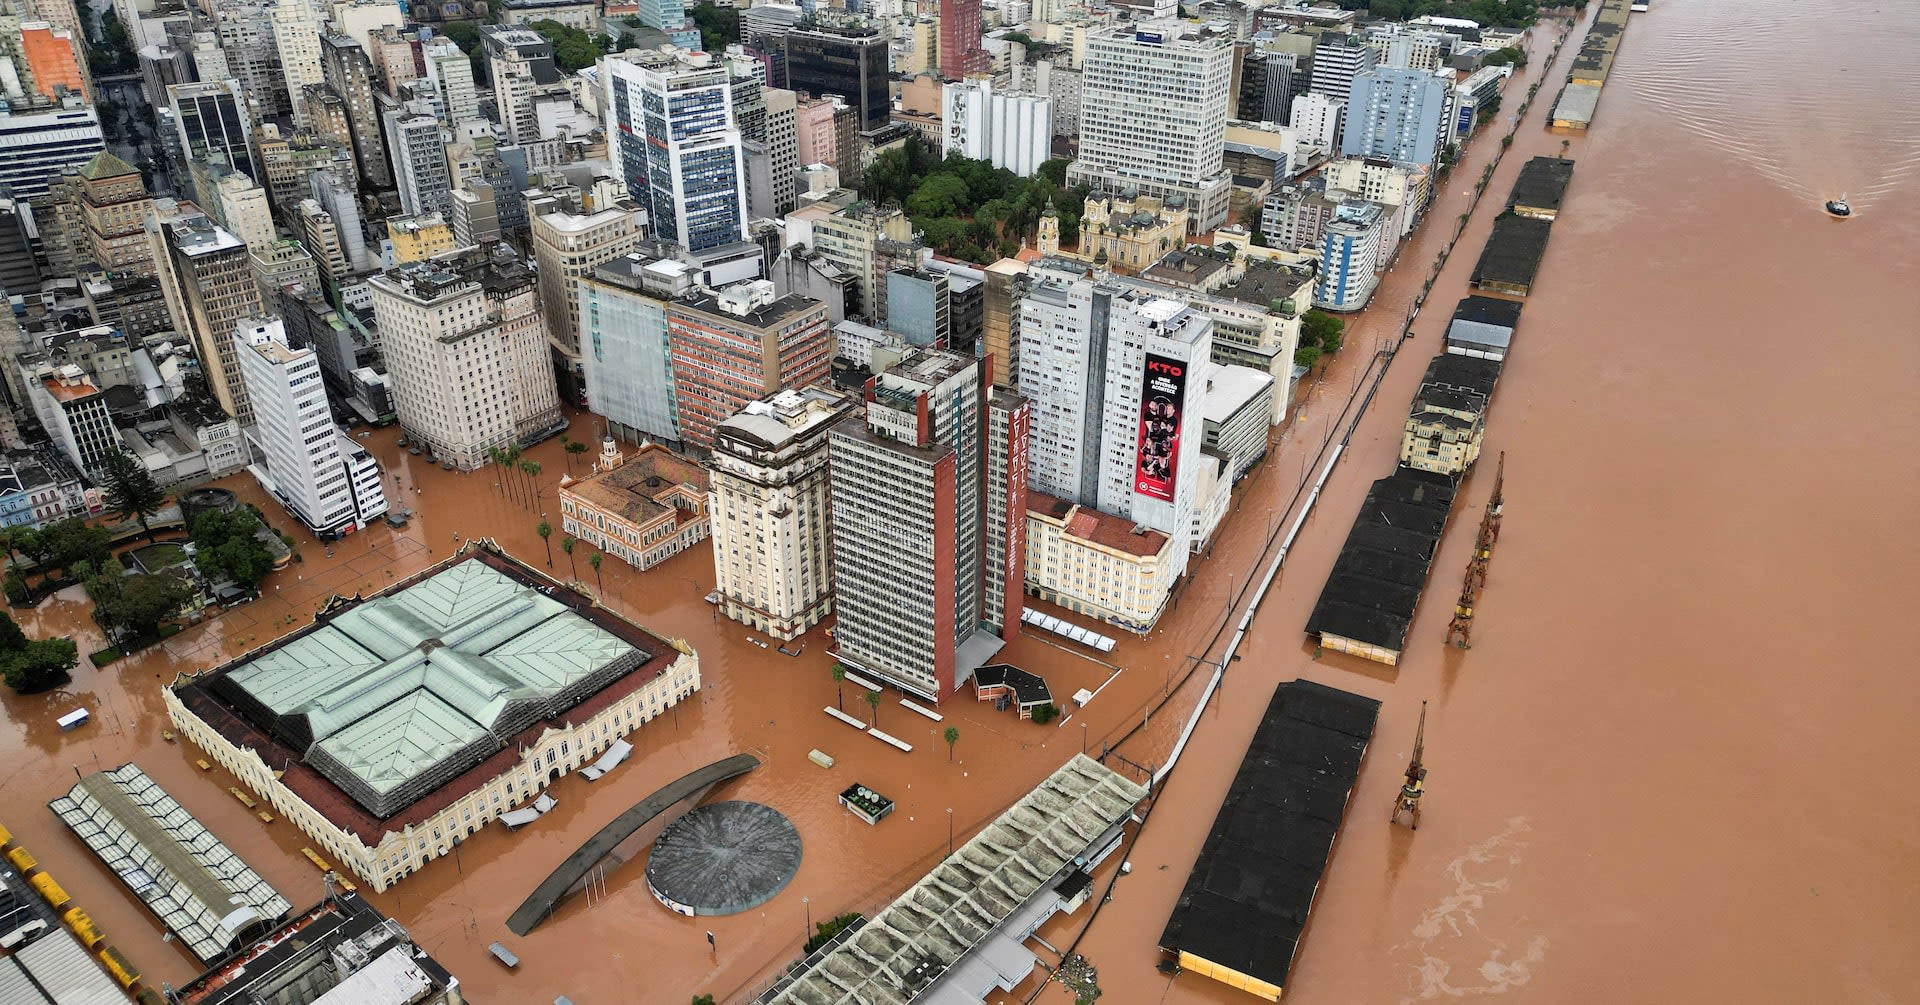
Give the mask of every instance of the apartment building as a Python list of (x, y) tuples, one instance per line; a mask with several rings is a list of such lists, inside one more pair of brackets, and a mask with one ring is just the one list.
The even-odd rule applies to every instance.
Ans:
[(368, 452), (333, 423), (319, 358), (312, 348), (291, 348), (281, 319), (257, 318), (244, 321), (234, 333), (239, 369), (257, 418), (247, 435), (265, 461), (252, 469), (256, 479), (317, 537), (328, 541), (364, 528), (388, 510), (380, 467)]
[(702, 291), (667, 305), (668, 334), (674, 380), (673, 393), (681, 442), (702, 453), (712, 448), (714, 429), (750, 403), (787, 387), (800, 387), (826, 380), (835, 343), (824, 303), (796, 295), (780, 296), (770, 281), (752, 280), (717, 291)]

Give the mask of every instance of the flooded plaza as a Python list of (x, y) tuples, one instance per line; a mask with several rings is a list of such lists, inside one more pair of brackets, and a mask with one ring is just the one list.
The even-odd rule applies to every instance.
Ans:
[[(1591, 132), (1555, 135), (1541, 127), (1579, 33), (1551, 68), (1542, 65), (1559, 25), (1545, 21), (1529, 41), (1536, 59), (1508, 88), (1516, 109), (1527, 85), (1547, 81), (1102, 904), (1042, 929), (1098, 965), (1108, 1002), (1235, 1002), (1253, 1000), (1208, 980), (1157, 974), (1156, 942), (1268, 697), (1299, 676), (1380, 699), (1385, 704), (1288, 985), (1288, 1002), (1390, 1002), (1504, 995), (1523, 1001), (1899, 1001), (1920, 977), (1920, 896), (1907, 767), (1920, 761), (1909, 520), (1920, 476), (1920, 86), (1900, 47), (1920, 38), (1920, 12), (1907, 5), (1845, 2), (1809, 26), (1806, 9), (1782, 1), (1662, 3), (1635, 17)], [(285, 821), (264, 825), (226, 791), (232, 778), (169, 741), (159, 688), (306, 625), (329, 596), (376, 590), (487, 536), (529, 564), (605, 596), (610, 608), (658, 635), (686, 639), (700, 655), (702, 689), (632, 735), (635, 755), (601, 781), (559, 780), (557, 808), (522, 830), (491, 826), (373, 900), (459, 977), (473, 1002), (741, 1002), (797, 955), (809, 921), (873, 912), (1080, 749), (1162, 763), (1338, 416), (1411, 304), (1498, 135), (1478, 137), (1152, 638), (1123, 637), (1110, 655), (1023, 633), (1001, 658), (1045, 676), (1056, 696), (1099, 690), (1087, 708), (1045, 727), (996, 711), (965, 692), (943, 705), (940, 724), (897, 705), (895, 692), (877, 709), (879, 727), (915, 746), (901, 753), (820, 710), (843, 701), (849, 714), (870, 715), (855, 687), (837, 697), (822, 631), (794, 658), (749, 642), (750, 630), (716, 615), (705, 546), (643, 573), (561, 549), (556, 487), (568, 460), (557, 440), (528, 451), (544, 468), (537, 502), (516, 501), (490, 468), (464, 475), (425, 464), (379, 430), (366, 441), (388, 471), (395, 504), (417, 512), (336, 543), (332, 553), (296, 531), (302, 561), (272, 575), (260, 598), (98, 671), (83, 658), (103, 645), (78, 586), (15, 616), (30, 636), (74, 635), (82, 664), (71, 685), (43, 696), (6, 696), (2, 819), (151, 979), (182, 983), (200, 968), (44, 807), (85, 772), (134, 760), (297, 906), (321, 896), (320, 874), (299, 853), (313, 842)], [(1527, 157), (1561, 152), (1579, 163), (1488, 424), (1487, 454), (1507, 453), (1505, 523), (1468, 652), (1441, 644), (1491, 476), (1489, 468), (1464, 484), (1398, 668), (1314, 652), (1301, 630), (1369, 483), (1394, 465), (1405, 410), (1500, 205)], [(568, 901), (526, 939), (509, 935), (505, 919), (568, 852), (636, 801), (687, 771), (737, 752), (764, 764), (710, 797), (762, 801), (793, 822), (804, 850), (797, 877), (763, 906), (730, 917), (686, 918), (667, 912), (647, 891), (641, 862), (608, 874), (605, 891)], [(1387, 824), (1423, 699), (1430, 773), (1421, 830)], [(834, 796), (857, 781), (898, 802), (876, 827), (848, 814)], [(244, 475), (220, 481), (282, 529), (291, 519)], [(1819, 212), (1819, 198), (1847, 194), (1857, 215), (1843, 224)], [(53, 721), (87, 706), (93, 722), (69, 734)], [(508, 972), (485, 951), (504, 940), (520, 958)], [(592, 416), (576, 416), (573, 439), (598, 438)], [(555, 525), (551, 564), (534, 527)], [(837, 761), (823, 770), (807, 759), (818, 748)]]

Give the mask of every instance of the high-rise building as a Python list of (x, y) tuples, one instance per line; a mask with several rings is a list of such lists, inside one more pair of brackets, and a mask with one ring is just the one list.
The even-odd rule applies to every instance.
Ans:
[(77, 35), (66, 29), (41, 21), (18, 21), (18, 55), (13, 63), (16, 73), (25, 69), (23, 84), (30, 80), (33, 92), (56, 101), (68, 92), (91, 99), (93, 94)]
[(870, 380), (864, 410), (837, 423), (830, 432), (831, 520), (838, 660), (934, 702), (948, 697), (996, 654), (1020, 620), (1024, 571), (1028, 407), (1023, 398), (992, 388), (982, 361), (940, 350), (913, 350)]
[(387, 145), (392, 157), (395, 179), (404, 213), (410, 215), (443, 213), (450, 209), (452, 183), (439, 120), (431, 115), (395, 108), (384, 112)]
[(98, 113), (78, 95), (70, 95), (59, 102), (11, 101), (0, 112), (0, 185), (17, 200), (38, 202), (46, 199), (52, 181), (66, 169), (85, 164), (106, 147)]
[(541, 138), (533, 99), (537, 93), (561, 85), (561, 78), (553, 57), (552, 45), (542, 36), (528, 29), (502, 26), (487, 26), (482, 29), (482, 38), (490, 71), (493, 96), (501, 125), (513, 142), (523, 144), (536, 142)]
[(751, 280), (714, 292), (701, 292), (667, 305), (667, 323), (674, 379), (673, 391), (681, 442), (702, 453), (712, 448), (714, 428), (750, 403), (787, 387), (799, 387), (827, 380), (835, 343), (824, 303), (795, 295), (780, 296), (770, 280)]
[(609, 435), (635, 442), (651, 439), (677, 443), (681, 440), (667, 318), (667, 303), (695, 292), (694, 270), (678, 260), (634, 252), (601, 264), (579, 284), (580, 339), (586, 402), (593, 412), (607, 420)]
[(885, 316), (887, 328), (904, 336), (908, 345), (919, 347), (951, 348), (952, 328), (951, 292), (948, 274), (920, 269), (894, 269), (887, 274), (887, 311)]
[(794, 91), (770, 87), (763, 92), (767, 121), (764, 143), (768, 159), (769, 189), (767, 199), (771, 213), (755, 212), (756, 216), (779, 217), (793, 210), (796, 204), (796, 181), (800, 168), (797, 126), (797, 95)]
[(489, 449), (536, 441), (563, 424), (533, 272), (511, 257), (496, 257), (481, 249), (465, 249), (439, 259), (404, 265), (371, 278), (369, 285), (399, 422), (409, 438), (464, 471), (489, 463)]
[(84, 254), (109, 272), (149, 278), (155, 274), (154, 252), (143, 227), (154, 206), (139, 171), (114, 155), (103, 151), (97, 154), (79, 169), (78, 203), (84, 234)]
[(1380, 255), (1386, 218), (1381, 205), (1349, 199), (1341, 203), (1323, 229), (1321, 239), (1321, 270), (1315, 286), (1313, 299), (1315, 306), (1334, 311), (1353, 311), (1364, 307), (1378, 283), (1377, 271), (1383, 263)]
[(813, 248), (842, 271), (853, 278), (857, 304), (849, 303), (848, 309), (868, 318), (880, 318), (885, 308), (884, 293), (876, 265), (876, 247), (881, 240), (905, 242), (912, 239), (912, 225), (897, 206), (882, 207), (862, 201), (811, 223)]
[[(173, 127), (181, 158), (182, 177), (187, 175), (186, 168), (190, 162), (203, 162), (225, 166), (238, 173), (256, 178), (261, 174), (253, 159), (252, 126), (246, 95), (237, 81), (228, 79), (172, 86), (168, 88)], [(200, 193), (203, 200), (212, 202), (212, 193)]]
[(322, 35), (320, 40), (323, 68), (327, 85), (343, 100), (361, 178), (374, 188), (385, 189), (393, 184), (384, 142), (380, 107), (376, 99), (372, 64), (367, 50), (349, 34), (329, 32)]
[(169, 214), (149, 218), (147, 227), (173, 327), (190, 340), (209, 388), (220, 406), (244, 428), (255, 420), (237, 367), (233, 335), (243, 320), (262, 314), (261, 293), (249, 262), (247, 245), (232, 234), (215, 226), (204, 214), (187, 207)]
[(1051, 156), (1053, 128), (1051, 97), (994, 90), (988, 78), (946, 83), (943, 89), (943, 154), (991, 161), (995, 167), (1009, 170), (1022, 177), (1031, 177)]
[(992, 64), (991, 56), (981, 47), (982, 17), (980, 0), (939, 0), (938, 65), (941, 76), (949, 81), (962, 81), (970, 75), (988, 72)]
[(313, 5), (307, 0), (276, 0), (271, 12), (272, 32), (290, 109), (296, 128), (305, 128), (310, 122), (305, 104), (305, 88), (325, 82), (319, 38), (321, 26)]
[(276, 230), (266, 193), (263, 188), (247, 175), (221, 170), (212, 173), (211, 202), (207, 207), (217, 224), (247, 244), (250, 250), (266, 247), (275, 240)]
[(725, 66), (704, 53), (673, 51), (638, 51), (600, 64), (608, 89), (606, 133), (618, 150), (609, 149), (633, 198), (648, 210), (652, 234), (697, 252), (742, 240), (745, 234), (747, 208), (741, 134), (733, 120), (731, 80)]
[(1043, 273), (1022, 303), (1020, 321), (1021, 395), (1031, 401), (1033, 450), (1029, 484), (1038, 491), (1167, 533), (1177, 543), (1164, 573), (1176, 578), (1183, 573), (1198, 492), (1202, 438), (1200, 420), (1213, 339), (1213, 318), (1185, 303), (1086, 276)]
[(1005, 258), (986, 266), (984, 270), (983, 319), (980, 352), (983, 358), (992, 360), (992, 383), (1001, 388), (1017, 388), (1019, 377), (1019, 307), (1027, 288), (1025, 263), (1013, 258)]
[(1352, 82), (1356, 76), (1377, 66), (1379, 62), (1379, 51), (1368, 45), (1362, 35), (1327, 32), (1320, 35), (1313, 50), (1310, 92), (1339, 100), (1346, 100), (1350, 92)]
[(1288, 126), (1297, 131), (1301, 142), (1331, 152), (1339, 150), (1346, 109), (1345, 96), (1335, 98), (1316, 92), (1293, 97)]
[(1231, 196), (1231, 179), (1224, 169), (1225, 129), (1230, 105), (1233, 52), (1231, 37), (1188, 22), (1168, 21), (1098, 30), (1087, 39), (1081, 106), (1079, 158), (1068, 169), (1068, 184), (1086, 183), (1163, 198), (1182, 195), (1190, 212), (1189, 225), (1195, 234), (1210, 231), (1225, 223)]
[(629, 203), (586, 216), (557, 212), (538, 215), (532, 219), (531, 232), (542, 308), (563, 398), (571, 402), (580, 403), (584, 395), (584, 373), (582, 368), (580, 287), (598, 266), (633, 252), (645, 229), (638, 208)]
[(97, 478), (107, 455), (123, 449), (112, 421), (103, 389), (93, 384), (79, 365), (69, 364), (56, 368), (43, 364), (38, 369), (24, 374), (28, 399), (35, 415), (56, 446), (78, 470)]
[(833, 592), (828, 431), (862, 404), (857, 397), (825, 384), (784, 390), (751, 404), (715, 428), (708, 501), (718, 601), (725, 616), (783, 641), (801, 636), (833, 610)]
[(877, 128), (888, 121), (892, 110), (889, 92), (889, 50), (886, 35), (874, 27), (836, 27), (819, 24), (794, 29), (784, 37), (788, 88), (816, 96), (838, 96), (858, 113), (857, 132)]
[(283, 323), (275, 317), (244, 320), (235, 333), (237, 362), (257, 419), (247, 433), (265, 461), (254, 469), (255, 477), (316, 536), (326, 541), (363, 528), (388, 510), (379, 465), (365, 449), (334, 425), (320, 363), (313, 348), (290, 348)]
[(1351, 83), (1340, 149), (1344, 156), (1382, 158), (1423, 167), (1433, 167), (1450, 134), (1453, 91), (1449, 82), (1423, 69), (1375, 68), (1356, 74)]
[(441, 122), (449, 129), (459, 129), (464, 124), (477, 122), (479, 118), (479, 102), (470, 58), (449, 38), (437, 36), (421, 44), (421, 54), (425, 69), (425, 77), (434, 84)]

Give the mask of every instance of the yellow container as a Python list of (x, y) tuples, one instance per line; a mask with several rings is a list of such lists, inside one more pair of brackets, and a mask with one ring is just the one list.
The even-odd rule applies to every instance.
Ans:
[(113, 947), (109, 947), (101, 952), (102, 963), (108, 971), (124, 988), (131, 989), (139, 983), (142, 975)]
[(13, 841), (13, 836), (10, 831), (4, 825), (0, 825), (0, 846), (11, 844)]
[(63, 914), (63, 919), (71, 932), (77, 938), (90, 950), (105, 941), (105, 937), (94, 924), (84, 910), (76, 907), (70, 909)]
[(14, 847), (6, 853), (7, 860), (23, 875), (29, 873), (37, 868), (38, 863), (34, 856), (23, 847)]
[(71, 898), (62, 887), (47, 874), (41, 873), (30, 878), (29, 882), (49, 906), (58, 911), (70, 903)]

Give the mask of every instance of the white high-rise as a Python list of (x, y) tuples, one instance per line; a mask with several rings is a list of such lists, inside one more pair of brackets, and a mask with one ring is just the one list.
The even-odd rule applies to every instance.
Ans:
[(271, 13), (274, 42), (280, 61), (280, 70), (288, 93), (290, 109), (297, 127), (304, 128), (311, 124), (305, 100), (305, 87), (325, 82), (319, 38), (320, 22), (311, 3), (306, 0), (278, 0)]
[(1213, 341), (1213, 318), (1183, 302), (1083, 276), (1042, 271), (1020, 308), (1020, 394), (1032, 403), (1029, 485), (1034, 489), (1168, 534), (1177, 544), (1167, 574), (1177, 578), (1184, 570), (1200, 473), (1200, 413)]
[(388, 149), (393, 161), (394, 178), (405, 214), (411, 216), (450, 212), (452, 180), (439, 120), (430, 115), (398, 108), (386, 111), (383, 115)]
[(1081, 99), (1079, 159), (1069, 167), (1068, 184), (1087, 183), (1164, 198), (1181, 196), (1189, 203), (1191, 232), (1204, 234), (1226, 222), (1232, 183), (1224, 168), (1225, 128), (1229, 110), (1233, 55), (1232, 36), (1184, 21), (1158, 21), (1101, 30), (1087, 39)]
[(421, 49), (426, 78), (433, 83), (438, 97), (438, 107), (442, 125), (455, 130), (479, 120), (479, 102), (470, 59), (451, 39), (440, 36), (423, 43)]
[(633, 51), (600, 63), (608, 91), (605, 105), (611, 156), (632, 197), (649, 211), (652, 230), (657, 237), (697, 251), (745, 240), (747, 200), (741, 133), (734, 118), (731, 81), (727, 67), (706, 53), (673, 51)]
[(943, 85), (943, 154), (991, 161), (996, 168), (1007, 169), (1022, 177), (1031, 177), (1051, 155), (1052, 125), (1052, 101), (1051, 97), (993, 90), (990, 80), (977, 78)]
[(333, 423), (318, 358), (311, 348), (291, 349), (281, 319), (261, 317), (244, 320), (234, 333), (235, 353), (257, 421), (246, 431), (265, 461), (251, 470), (261, 484), (322, 540), (359, 530), (388, 509), (378, 462)]
[(1289, 123), (1291, 128), (1298, 131), (1300, 142), (1318, 147), (1330, 153), (1337, 152), (1340, 147), (1346, 102), (1343, 98), (1335, 98), (1316, 92), (1296, 96), (1292, 101)]

